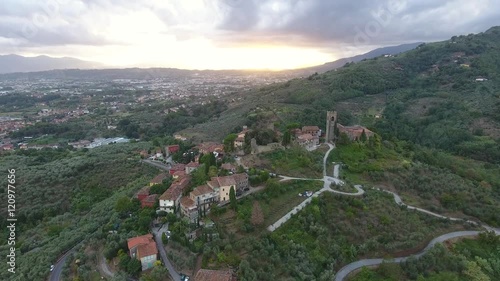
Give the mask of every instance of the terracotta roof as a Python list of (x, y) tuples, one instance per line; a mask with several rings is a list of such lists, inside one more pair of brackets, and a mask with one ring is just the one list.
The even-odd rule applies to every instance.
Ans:
[(178, 199), (181, 195), (182, 193), (182, 189), (177, 187), (171, 187), (165, 191), (160, 197), (159, 200), (165, 200), (174, 201)]
[(172, 166), (170, 170), (176, 171), (180, 171), (184, 170), (186, 165), (184, 164), (176, 164)]
[(215, 179), (217, 178), (213, 178), (211, 181), (207, 181), (207, 183), (210, 187), (215, 188), (216, 188), (220, 187), (219, 182)]
[(297, 139), (306, 141), (310, 140), (313, 140), (314, 138), (315, 137), (310, 134), (303, 134), (297, 137), (299, 138)]
[(173, 174), (173, 176), (180, 177), (184, 177), (186, 175), (185, 171), (181, 170), (177, 171)]
[(220, 186), (225, 186), (236, 185), (236, 183), (235, 179), (231, 176), (227, 176), (223, 177), (217, 177), (216, 179), (218, 182)]
[(182, 207), (187, 208), (192, 208), (196, 207), (195, 203), (192, 199), (187, 196), (185, 196), (181, 198), (180, 203)]
[(190, 179), (189, 177), (185, 177), (178, 180), (171, 184), (171, 186), (161, 195), (159, 199), (162, 200), (170, 200), (174, 201), (178, 199), (181, 195), (182, 193), (189, 183)]
[(153, 194), (151, 195), (150, 195), (146, 197), (142, 200), (142, 202), (147, 203), (155, 203), (158, 197), (158, 194)]
[(156, 243), (153, 241), (152, 241), (147, 244), (142, 244), (138, 246), (137, 251), (137, 258), (140, 259), (147, 256), (156, 255), (158, 254), (158, 249), (157, 251)]
[(194, 196), (198, 196), (211, 193), (213, 192), (213, 189), (211, 188), (207, 185), (202, 185), (197, 187), (190, 193)]
[(228, 270), (214, 270), (200, 269), (197, 273), (194, 279), (194, 281), (232, 281), (233, 279), (232, 272)]
[(305, 131), (318, 131), (320, 130), (318, 126), (304, 126), (302, 129), (303, 133)]
[(168, 175), (164, 173), (161, 173), (151, 180), (151, 183), (157, 184), (161, 184), (165, 178), (166, 179), (168, 176)]
[(207, 142), (205, 143), (201, 143), (197, 145), (198, 148), (204, 152), (210, 152), (219, 151), (223, 151), (223, 144), (221, 144), (213, 142)]
[(248, 180), (248, 175), (245, 173), (241, 173), (239, 174), (235, 174), (231, 176), (237, 181), (235, 182), (245, 181), (243, 180)]
[(154, 242), (152, 234), (147, 234), (145, 235), (131, 238), (127, 240), (127, 242), (129, 250), (131, 250), (136, 247), (137, 247), (137, 258), (140, 259), (140, 258), (148, 256), (157, 254), (158, 252), (155, 241)]

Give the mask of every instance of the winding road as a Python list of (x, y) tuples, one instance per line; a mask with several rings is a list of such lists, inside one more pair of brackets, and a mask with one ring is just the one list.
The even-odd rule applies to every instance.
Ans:
[(73, 254), (78, 246), (83, 242), (80, 242), (60, 257), (54, 265), (54, 268), (49, 275), (48, 281), (60, 281), (61, 279), (62, 271), (65, 263), (69, 255)]
[[(332, 189), (330, 184), (342, 185), (345, 183), (339, 179), (339, 164), (335, 165), (333, 171), (333, 177), (328, 176), (326, 170), (326, 164), (329, 154), (336, 147), (330, 143), (326, 143), (330, 148), (325, 154), (323, 161), (323, 179), (298, 178), (294, 177), (282, 176), (280, 181), (295, 180), (316, 180), (323, 181), (324, 185), (321, 189), (295, 207), (289, 212), (273, 224), (266, 228), (272, 232), (282, 225), (294, 215), (307, 205), (314, 197), (318, 197), (322, 192), (330, 192), (350, 196), (359, 196), (365, 194), (361, 185), (353, 185), (358, 192), (354, 193), (344, 192)], [(476, 236), (482, 231), (458, 231), (444, 234), (433, 239), (430, 242), (421, 252), (410, 256), (394, 258), (389, 260), (380, 258), (359, 260), (345, 266), (338, 271), (335, 276), (335, 281), (342, 281), (352, 272), (366, 266), (376, 266), (386, 262), (400, 263), (405, 261), (411, 257), (419, 258), (437, 244), (453, 238)], [(500, 229), (492, 227), (482, 223), (461, 218), (448, 217), (420, 208), (405, 204), (399, 195), (390, 191), (378, 188), (372, 189), (388, 193), (393, 195), (395, 203), (408, 209), (417, 211), (439, 218), (454, 221), (462, 221), (485, 228), (488, 231), (493, 231), (496, 235), (500, 235)]]
[(166, 232), (168, 229), (168, 223), (166, 229), (164, 224), (161, 228), (152, 228), (152, 229), (157, 247), (159, 253), (164, 265), (167, 269), (170, 275), (174, 281), (181, 281), (181, 278), (179, 274), (175, 269), (169, 260), (168, 260), (163, 242), (161, 236), (162, 238), (162, 233)]

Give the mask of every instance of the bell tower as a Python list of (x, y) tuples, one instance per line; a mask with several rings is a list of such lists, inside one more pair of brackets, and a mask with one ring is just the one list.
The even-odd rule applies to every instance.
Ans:
[(325, 142), (330, 142), (335, 140), (335, 127), (337, 123), (337, 112), (335, 111), (327, 111), (326, 129)]

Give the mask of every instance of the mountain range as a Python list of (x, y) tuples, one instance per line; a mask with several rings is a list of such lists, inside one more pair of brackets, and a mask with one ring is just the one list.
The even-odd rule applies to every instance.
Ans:
[[(116, 77), (122, 75), (128, 76), (119, 78), (130, 78), (136, 74), (143, 78), (144, 76), (140, 68), (130, 68), (134, 71), (125, 71), (118, 69), (110, 69), (103, 64), (96, 62), (91, 62), (69, 57), (56, 58), (43, 55), (34, 57), (28, 57), (12, 55), (0, 55), (0, 74), (13, 73), (40, 72), (54, 70), (94, 69), (106, 69), (106, 73), (113, 72), (111, 76)], [(385, 47), (376, 49), (364, 54), (341, 59), (321, 65), (306, 68), (291, 70), (285, 70), (284, 72), (290, 71), (299, 75), (308, 75), (316, 72), (321, 73), (337, 68), (341, 67), (349, 62), (358, 62), (365, 59), (369, 59), (386, 54), (395, 55), (415, 48), (422, 43), (412, 43), (402, 45)], [(166, 68), (156, 68), (153, 70), (161, 72), (161, 70)], [(168, 68), (170, 74), (174, 69)], [(48, 75), (53, 76), (53, 73)]]
[(44, 71), (58, 69), (87, 69), (104, 68), (103, 64), (95, 62), (91, 62), (69, 57), (56, 58), (43, 55), (34, 57), (26, 57), (13, 54), (8, 55), (0, 55), (0, 74), (6, 73), (27, 72), (31, 72)]

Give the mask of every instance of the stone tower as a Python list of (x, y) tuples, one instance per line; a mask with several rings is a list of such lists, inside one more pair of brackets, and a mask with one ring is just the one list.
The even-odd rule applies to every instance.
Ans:
[(335, 111), (327, 111), (326, 129), (325, 142), (330, 142), (335, 140), (335, 128), (337, 121), (337, 112)]

